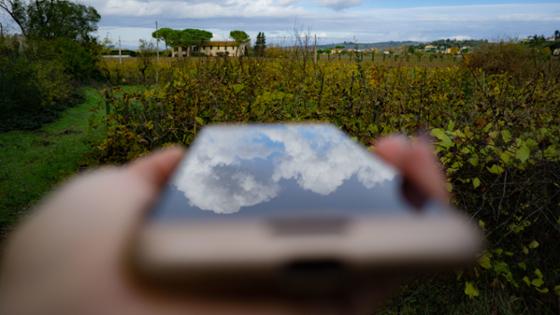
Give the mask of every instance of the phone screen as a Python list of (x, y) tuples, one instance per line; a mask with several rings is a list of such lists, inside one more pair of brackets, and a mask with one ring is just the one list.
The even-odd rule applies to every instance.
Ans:
[(151, 219), (159, 221), (174, 220), (217, 220), (243, 218), (296, 217), (366, 215), (404, 215), (417, 213), (401, 196), (401, 177), (394, 169), (332, 125), (320, 124), (285, 124), (281, 125), (222, 125), (207, 127), (199, 134), (151, 213)]

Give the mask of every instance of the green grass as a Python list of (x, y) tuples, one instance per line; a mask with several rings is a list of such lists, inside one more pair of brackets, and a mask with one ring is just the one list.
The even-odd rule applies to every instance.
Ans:
[(104, 113), (104, 108), (101, 94), (93, 88), (84, 89), (85, 99), (84, 103), (68, 109), (63, 112), (59, 119), (35, 131), (13, 131), (0, 134), (0, 235), (4, 235), (8, 229), (22, 217), (34, 203), (51, 190), (54, 186), (75, 173), (88, 163), (86, 156), (92, 150), (94, 143), (102, 138), (104, 132), (102, 128), (95, 128), (89, 123), (93, 120), (102, 120)]

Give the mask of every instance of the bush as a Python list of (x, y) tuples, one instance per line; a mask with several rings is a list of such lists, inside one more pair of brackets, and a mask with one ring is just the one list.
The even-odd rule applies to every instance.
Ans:
[[(421, 309), (419, 302), (435, 313), (485, 313), (489, 310), (538, 313), (554, 313), (560, 288), (560, 248), (559, 244), (560, 202), (558, 179), (560, 172), (560, 80), (560, 63), (538, 58), (531, 59), (532, 66), (506, 63), (523, 63), (530, 51), (523, 48), (502, 45), (495, 50), (479, 50), (465, 66), (460, 64), (438, 67), (336, 60), (315, 65), (304, 59), (190, 59), (172, 69), (174, 79), (163, 86), (127, 94), (119, 89), (109, 90), (105, 96), (108, 112), (107, 139), (99, 146), (99, 160), (122, 163), (162, 146), (172, 143), (190, 144), (204, 124), (221, 122), (330, 121), (366, 145), (375, 137), (397, 132), (413, 135), (420, 131), (428, 131), (433, 135), (440, 159), (446, 168), (455, 205), (471, 214), (488, 236), (489, 248), (481, 256), (479, 264), (451, 278), (425, 280), (409, 287), (391, 307)], [(485, 302), (484, 307), (477, 309), (469, 307), (477, 299)], [(496, 296), (515, 303), (497, 304)], [(419, 294), (423, 288), (434, 293)], [(443, 302), (438, 294), (446, 295)]]
[(546, 52), (542, 49), (533, 48), (515, 43), (504, 43), (495, 44), (486, 44), (479, 47), (472, 53), (467, 55), (465, 59), (465, 63), (467, 67), (473, 70), (482, 70), (487, 74), (502, 74), (507, 73), (519, 80), (534, 76), (539, 69), (538, 65), (549, 59), (551, 54)]
[[(37, 43), (25, 43), (16, 38), (6, 37), (0, 39), (0, 95), (0, 110), (3, 114), (0, 118), (0, 132), (16, 129), (34, 129), (39, 127), (44, 123), (53, 120), (61, 110), (74, 103), (79, 99), (73, 74), (75, 72), (88, 70), (72, 64), (72, 58), (61, 56), (54, 58), (38, 47), (50, 47), (43, 43), (36, 45)], [(42, 54), (36, 54), (38, 50)]]

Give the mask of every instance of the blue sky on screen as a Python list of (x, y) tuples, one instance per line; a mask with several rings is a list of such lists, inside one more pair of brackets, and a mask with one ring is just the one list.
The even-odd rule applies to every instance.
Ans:
[(269, 42), (287, 45), (293, 43), (293, 34), (303, 32), (318, 36), (320, 43), (334, 43), (344, 41), (375, 42), (394, 40), (428, 41), (443, 38), (455, 38), (459, 39), (480, 38), (495, 40), (521, 38), (534, 34), (551, 35), (556, 29), (560, 29), (560, 1), (542, 0), (533, 1), (511, 0), (447, 0), (436, 0), (421, 1), (415, 0), (198, 0), (80, 0), (80, 2), (95, 6), (103, 16), (98, 33), (99, 38), (108, 37), (114, 41), (121, 37), (124, 47), (136, 47), (139, 39), (150, 39), (157, 19), (161, 27), (206, 29), (214, 33), (214, 39), (227, 39), (230, 30), (235, 29), (245, 30), (254, 38), (259, 31), (265, 32)]

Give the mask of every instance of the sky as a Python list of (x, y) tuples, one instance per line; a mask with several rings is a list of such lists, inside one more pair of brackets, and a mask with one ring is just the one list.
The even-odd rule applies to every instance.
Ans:
[(522, 38), (534, 34), (551, 35), (556, 29), (560, 29), (560, 0), (539, 0), (533, 1), (511, 0), (446, 0), (436, 0), (421, 1), (415, 0), (213, 0), (81, 0), (79, 2), (94, 6), (102, 15), (97, 36), (101, 38), (107, 37), (115, 42), (121, 37), (123, 47), (136, 47), (140, 39), (150, 39), (157, 20), (160, 26), (179, 29), (190, 28), (199, 28), (212, 31), (215, 40), (227, 39), (230, 30), (237, 29), (245, 30), (254, 39), (259, 31), (265, 32), (269, 43), (288, 45), (294, 42), (294, 33), (317, 35), (319, 43), (333, 43), (345, 41), (370, 42), (414, 40), (427, 41), (445, 38), (468, 39), (472, 38), (494, 40)]

